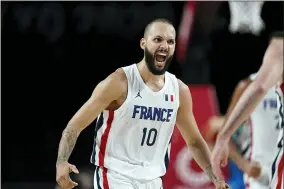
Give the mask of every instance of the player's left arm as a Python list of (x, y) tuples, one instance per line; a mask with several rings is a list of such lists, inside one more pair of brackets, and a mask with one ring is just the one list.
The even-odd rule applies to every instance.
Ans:
[(192, 111), (192, 99), (188, 86), (183, 83), (183, 82), (179, 80), (179, 92), (180, 104), (177, 115), (177, 126), (192, 154), (194, 159), (198, 164), (207, 174), (212, 181), (213, 182), (215, 183), (220, 180), (213, 174), (212, 168), (210, 162), (211, 153), (207, 144), (200, 133)]

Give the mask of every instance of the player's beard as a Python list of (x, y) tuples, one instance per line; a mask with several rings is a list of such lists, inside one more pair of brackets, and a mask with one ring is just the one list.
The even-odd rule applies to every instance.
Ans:
[(158, 69), (155, 65), (155, 56), (152, 54), (151, 53), (146, 47), (145, 49), (144, 54), (145, 57), (145, 61), (148, 68), (151, 73), (155, 75), (163, 75), (168, 69), (172, 60), (172, 57), (174, 56), (170, 56), (166, 58), (164, 68), (162, 69)]

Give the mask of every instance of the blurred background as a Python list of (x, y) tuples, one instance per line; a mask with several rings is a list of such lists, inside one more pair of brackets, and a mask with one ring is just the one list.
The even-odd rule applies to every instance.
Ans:
[[(155, 18), (166, 18), (172, 21), (177, 31), (177, 43), (176, 53), (169, 71), (188, 84), (192, 91), (196, 117), (201, 130), (206, 131), (206, 123), (211, 116), (225, 114), (232, 92), (238, 81), (257, 71), (262, 62), (263, 56), (269, 40), (269, 35), (276, 30), (283, 30), (283, 2), (270, 2), (258, 3), (246, 2), (232, 6), (227, 1), (213, 2), (55, 2), (9, 2), (1, 1), (2, 88), (3, 106), (2, 125), (2, 157), (1, 176), (3, 189), (55, 189), (55, 166), (58, 146), (62, 132), (67, 123), (74, 114), (89, 97), (98, 82), (102, 80), (119, 67), (129, 65), (142, 60), (143, 52), (140, 48), (139, 43), (146, 25)], [(183, 151), (184, 144), (177, 131), (175, 131), (176, 145), (172, 147), (172, 158), (165, 185), (166, 189), (182, 189), (213, 188), (208, 183), (208, 179), (196, 167), (188, 151)], [(93, 172), (94, 168), (89, 161), (93, 143), (94, 123), (81, 134), (71, 157), (70, 161), (78, 167), (81, 173), (76, 179), (80, 183), (78, 188), (85, 189), (93, 188)], [(231, 182), (237, 183), (235, 189), (242, 188), (241, 177), (236, 177), (240, 173), (232, 166), (225, 170), (227, 178)], [(176, 160), (185, 164), (175, 164)], [(188, 167), (184, 170), (177, 167)], [(192, 174), (186, 175), (187, 171)]]

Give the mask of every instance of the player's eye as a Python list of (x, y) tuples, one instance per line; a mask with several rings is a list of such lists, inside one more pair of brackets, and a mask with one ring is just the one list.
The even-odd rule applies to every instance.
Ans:
[(174, 40), (169, 40), (168, 43), (172, 45), (176, 43), (175, 42)]
[(154, 38), (154, 42), (161, 42), (163, 40), (160, 38)]

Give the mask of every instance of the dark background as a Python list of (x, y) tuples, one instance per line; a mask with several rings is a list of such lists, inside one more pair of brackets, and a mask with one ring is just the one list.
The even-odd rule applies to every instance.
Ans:
[[(138, 44), (146, 24), (154, 18), (163, 17), (171, 20), (178, 31), (183, 9), (184, 2), (59, 2), (2, 2), (1, 28), (2, 32), (2, 105), (2, 182), (55, 182), (55, 165), (57, 154), (57, 150), (62, 131), (71, 117), (89, 97), (96, 84), (118, 68), (140, 61), (144, 55)], [(266, 27), (259, 37), (251, 34), (231, 34), (228, 30), (230, 15), (227, 2), (199, 2), (185, 65), (181, 64), (174, 58), (169, 71), (175, 74), (185, 82), (189, 84), (211, 84), (215, 85), (220, 106), (220, 113), (225, 113), (232, 91), (239, 80), (258, 70), (271, 33), (276, 30), (283, 30), (283, 2), (266, 2), (263, 7), (262, 14)], [(94, 123), (80, 135), (80, 136), (70, 160), (79, 167), (92, 167), (89, 161), (92, 148)], [(207, 14), (207, 10), (216, 10), (213, 17)], [(206, 74), (192, 74), (192, 72)], [(210, 27), (205, 29), (207, 23)]]

